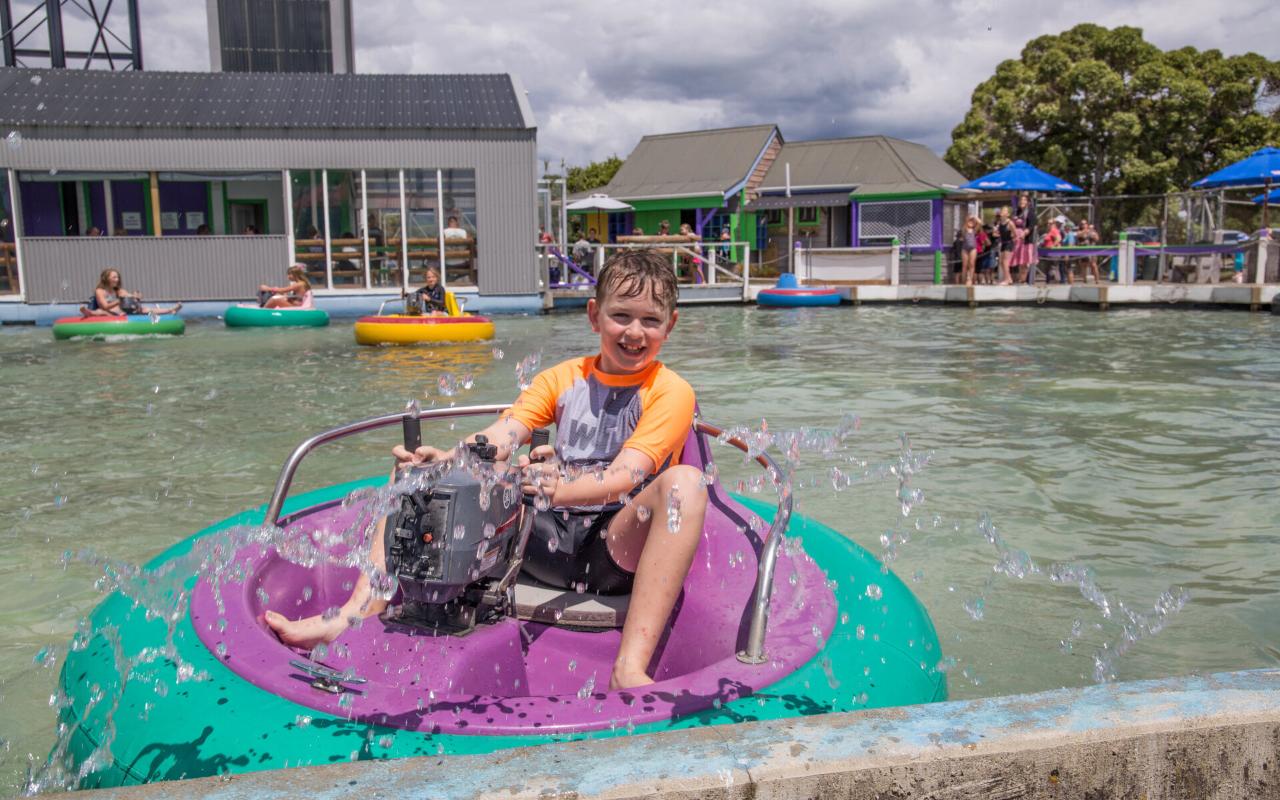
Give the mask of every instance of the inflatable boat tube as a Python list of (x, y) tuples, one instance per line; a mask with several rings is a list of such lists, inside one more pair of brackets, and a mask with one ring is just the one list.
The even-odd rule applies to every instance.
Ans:
[(176, 315), (157, 315), (154, 319), (149, 315), (69, 317), (57, 319), (52, 326), (55, 339), (64, 340), (75, 338), (100, 338), (116, 335), (182, 335), (185, 330), (185, 321)]
[[(581, 595), (522, 586), (516, 588), (517, 613), (460, 636), (435, 635), (370, 617), (311, 659), (345, 675), (337, 689), (317, 686), (302, 655), (279, 642), (261, 620), (265, 608), (284, 610), (292, 617), (319, 613), (344, 601), (358, 570), (330, 560), (287, 559), (248, 527), (264, 523), (263, 507), (233, 516), (174, 545), (147, 565), (131, 586), (157, 591), (148, 574), (171, 574), (184, 599), (174, 629), (125, 594), (113, 593), (96, 609), (64, 661), (60, 682), (62, 738), (53, 753), (71, 774), (84, 771), (83, 789), (297, 766), (439, 754), (478, 754), (554, 741), (599, 738), (945, 700), (946, 682), (939, 642), (927, 613), (906, 585), (848, 537), (814, 520), (791, 516), (785, 546), (778, 547), (761, 659), (740, 659), (752, 612), (759, 560), (776, 508), (755, 498), (732, 495), (715, 481), (709, 487), (706, 530), (652, 667), (656, 683), (637, 690), (609, 691), (608, 680), (621, 620), (586, 628), (570, 622), (573, 610), (604, 617), (626, 615)], [(385, 484), (385, 477), (372, 477), (303, 494), (285, 501), (276, 540), (338, 549), (333, 532), (351, 529), (363, 502), (352, 491)], [(690, 433), (681, 462), (706, 466), (713, 440), (704, 433)], [(220, 576), (205, 568), (214, 560), (230, 566)]]
[(265, 308), (254, 305), (237, 304), (229, 307), (224, 314), (224, 322), (227, 327), (323, 327), (329, 325), (329, 316), (326, 310), (315, 308)]

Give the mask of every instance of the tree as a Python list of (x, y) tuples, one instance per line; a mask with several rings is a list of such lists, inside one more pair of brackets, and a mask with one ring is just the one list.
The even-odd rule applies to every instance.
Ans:
[[(1158, 194), (1187, 189), (1193, 181), (1266, 145), (1280, 143), (1280, 64), (1253, 53), (1227, 57), (1217, 50), (1198, 51), (1190, 46), (1166, 52), (1145, 41), (1140, 28), (1120, 27), (1112, 30), (1084, 23), (1058, 35), (1036, 37), (1025, 46), (1018, 60), (1006, 60), (974, 91), (970, 110), (954, 131), (945, 159), (965, 175), (978, 176), (1021, 158), (1082, 186), (1091, 195)], [(1113, 229), (1136, 217), (1150, 201), (1108, 205), (1103, 223)]]
[(567, 171), (567, 189), (571, 194), (601, 187), (608, 183), (623, 164), (622, 160), (614, 155), (602, 161), (593, 162), (583, 167), (570, 167)]

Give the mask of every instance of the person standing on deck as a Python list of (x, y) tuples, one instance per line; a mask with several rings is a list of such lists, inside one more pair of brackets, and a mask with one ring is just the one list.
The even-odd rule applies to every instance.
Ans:
[(1035, 273), (1039, 262), (1036, 229), (1036, 211), (1028, 193), (1024, 193), (1019, 196), (1017, 213), (1015, 217), (1015, 221), (1020, 221), (1023, 231), (1022, 250), (1019, 258), (1015, 258), (1015, 262), (1026, 267), (1026, 281), (1030, 284), (1034, 283)]

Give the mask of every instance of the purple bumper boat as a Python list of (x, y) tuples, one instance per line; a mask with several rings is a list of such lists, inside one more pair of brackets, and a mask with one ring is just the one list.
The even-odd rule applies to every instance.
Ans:
[[(267, 508), (231, 518), (175, 546), (146, 567), (156, 573), (222, 565), (218, 572), (175, 581), (176, 608), (189, 596), (189, 611), (169, 628), (129, 597), (114, 594), (93, 613), (93, 636), (63, 664), (67, 732), (52, 755), (69, 769), (87, 768), (81, 786), (107, 786), (363, 758), (484, 752), (545, 742), (943, 700), (946, 694), (940, 647), (928, 616), (907, 588), (865, 551), (832, 529), (791, 514), (788, 492), (776, 507), (711, 484), (703, 538), (651, 668), (656, 683), (640, 690), (607, 690), (628, 599), (549, 589), (522, 576), (487, 592), (498, 610), (463, 636), (371, 617), (325, 648), (303, 654), (283, 645), (261, 620), (268, 607), (295, 617), (322, 613), (343, 603), (359, 573), (350, 550), (368, 545), (343, 532), (368, 528), (364, 506), (386, 479), (370, 478), (285, 500), (295, 472), (307, 454), (324, 443), (406, 421), (408, 411), (356, 423), (312, 437), (291, 454)], [(165, 645), (182, 683), (161, 696), (153, 683), (131, 679), (146, 653)], [(716, 440), (747, 450), (746, 444), (698, 421), (685, 444), (681, 462), (706, 468)], [(422, 411), (422, 418), (497, 414), (505, 405)], [(119, 693), (114, 717), (87, 686)], [(779, 471), (767, 454), (751, 455), (776, 480)]]

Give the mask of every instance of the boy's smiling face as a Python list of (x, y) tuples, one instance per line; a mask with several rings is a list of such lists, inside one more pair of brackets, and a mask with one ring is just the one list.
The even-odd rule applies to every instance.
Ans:
[(634, 297), (624, 297), (615, 292), (598, 302), (593, 298), (588, 301), (587, 313), (593, 330), (601, 336), (598, 368), (607, 374), (629, 374), (642, 371), (654, 361), (676, 322), (677, 312), (670, 311), (649, 292), (645, 291)]

